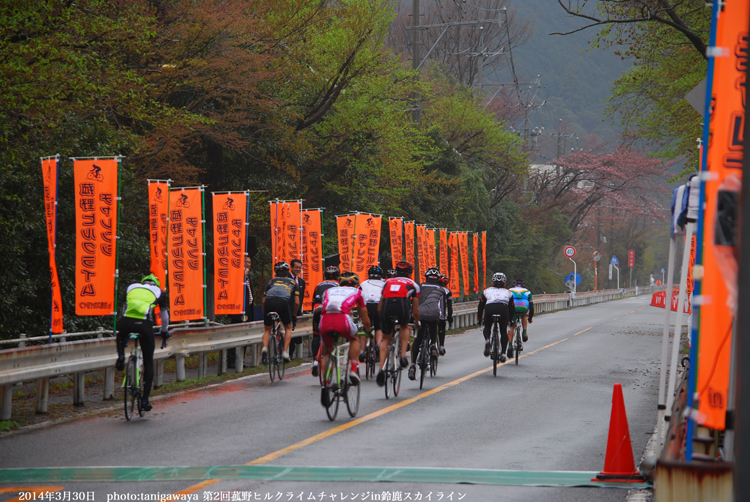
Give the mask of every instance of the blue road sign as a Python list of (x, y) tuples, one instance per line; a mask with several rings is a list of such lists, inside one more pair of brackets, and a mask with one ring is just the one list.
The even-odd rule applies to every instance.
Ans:
[(617, 255), (613, 255), (611, 261), (609, 262), (615, 265), (619, 265), (619, 261), (616, 256)]
[(665, 273), (665, 269), (663, 268), (662, 267), (661, 273), (664, 274)]

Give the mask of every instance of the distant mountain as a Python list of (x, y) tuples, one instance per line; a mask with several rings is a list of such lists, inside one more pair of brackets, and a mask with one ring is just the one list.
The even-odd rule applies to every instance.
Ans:
[[(514, 0), (513, 5), (519, 17), (534, 19), (535, 33), (528, 43), (512, 51), (518, 80), (529, 81), (540, 75), (542, 87), (534, 101), (538, 104), (546, 99), (546, 105), (531, 113), (531, 127), (545, 127), (539, 143), (541, 152), (538, 161), (546, 161), (541, 156), (554, 157), (557, 140), (549, 135), (561, 130), (559, 119), (563, 119), (564, 130), (582, 139), (586, 134), (595, 134), (605, 141), (618, 136), (619, 126), (613, 125), (604, 117), (605, 99), (611, 95), (612, 84), (633, 62), (622, 60), (610, 50), (590, 49), (589, 41), (596, 36), (597, 29), (590, 29), (570, 35), (549, 35), (553, 32), (565, 32), (582, 26), (584, 21), (566, 15), (556, 0)], [(498, 77), (504, 82), (511, 82), (512, 77), (509, 69)], [(565, 141), (568, 151), (577, 144), (574, 139)], [(520, 122), (514, 127), (523, 126)]]

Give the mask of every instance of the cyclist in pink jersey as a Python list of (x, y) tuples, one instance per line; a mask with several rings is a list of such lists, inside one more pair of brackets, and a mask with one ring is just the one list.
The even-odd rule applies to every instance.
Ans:
[(360, 381), (358, 370), (359, 341), (357, 336), (357, 327), (352, 320), (351, 315), (352, 309), (357, 307), (366, 332), (370, 332), (370, 323), (364, 298), (358, 288), (359, 284), (358, 276), (352, 272), (343, 272), (339, 281), (339, 287), (326, 290), (323, 296), (322, 313), (320, 324), (320, 335), (324, 350), (321, 367), (325, 369), (328, 357), (333, 351), (335, 340), (333, 335), (337, 334), (350, 341), (349, 347), (350, 371), (350, 379), (353, 385), (358, 385)]

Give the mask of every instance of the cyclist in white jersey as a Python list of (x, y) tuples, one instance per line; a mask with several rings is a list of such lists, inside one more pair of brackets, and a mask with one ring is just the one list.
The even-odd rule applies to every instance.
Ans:
[[(382, 325), (377, 311), (379, 302), (386, 282), (383, 280), (384, 272), (380, 266), (374, 265), (368, 269), (368, 279), (362, 282), (359, 287), (366, 304), (368, 315), (375, 335), (374, 340), (377, 355), (379, 360), (379, 347), (382, 340)], [(364, 363), (365, 353), (364, 349), (367, 340), (367, 336), (360, 336), (360, 348), (359, 361)]]
[(491, 329), (493, 324), (493, 316), (497, 314), (501, 316), (499, 325), (501, 348), (500, 361), (505, 363), (506, 359), (505, 354), (508, 342), (508, 327), (511, 317), (510, 313), (515, 312), (513, 294), (505, 288), (507, 279), (504, 273), (495, 273), (492, 277), (493, 287), (485, 289), (479, 302), (477, 319), (480, 325), (485, 313), (486, 319), (483, 333), (485, 341), (484, 356), (489, 358), (491, 341), (490, 340)]

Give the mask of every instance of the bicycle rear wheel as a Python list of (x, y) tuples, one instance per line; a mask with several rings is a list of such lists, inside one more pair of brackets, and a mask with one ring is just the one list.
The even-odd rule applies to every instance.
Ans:
[(277, 373), (280, 381), (284, 379), (285, 371), (286, 361), (281, 355), (283, 352), (283, 339), (277, 339), (277, 349), (276, 351), (278, 355), (277, 361)]
[(517, 331), (516, 334), (516, 339), (517, 343), (515, 345), (514, 350), (515, 364), (518, 365), (520, 351), (522, 350), (522, 347), (520, 343), (520, 335)]
[(385, 395), (386, 399), (389, 399), (389, 383), (391, 376), (392, 372), (395, 371), (395, 349), (392, 343), (388, 350), (387, 357), (384, 367), (385, 373)]
[(491, 349), (491, 356), (493, 363), (493, 376), (497, 376), (497, 369), (499, 357), (498, 336), (497, 332), (493, 332), (492, 336)]
[(136, 381), (136, 358), (131, 356), (128, 360), (125, 373), (125, 383), (123, 388), (124, 392), (124, 407), (126, 420), (130, 421), (134, 414), (136, 409), (136, 402), (138, 401)]
[(332, 353), (328, 358), (328, 359), (324, 373), (324, 382), (323, 391), (327, 398), (326, 414), (331, 421), (335, 420), (338, 410), (339, 403), (338, 400), (338, 387), (339, 377), (337, 363)]
[(275, 379), (276, 369), (275, 367), (278, 363), (277, 359), (276, 346), (276, 339), (275, 332), (271, 332), (271, 339), (268, 345), (268, 368), (271, 382), (273, 383)]
[(394, 375), (393, 376), (393, 388), (394, 396), (396, 396), (397, 398), (400, 389), (402, 369), (400, 365), (401, 364), (399, 364), (395, 371)]
[(430, 355), (430, 376), (432, 377), (436, 376), (437, 372), (438, 362), (439, 356)]
[(427, 362), (429, 342), (426, 343), (423, 341), (418, 358), (418, 362), (420, 370), (420, 389), (422, 389), (424, 381), (425, 375), (427, 372)]

